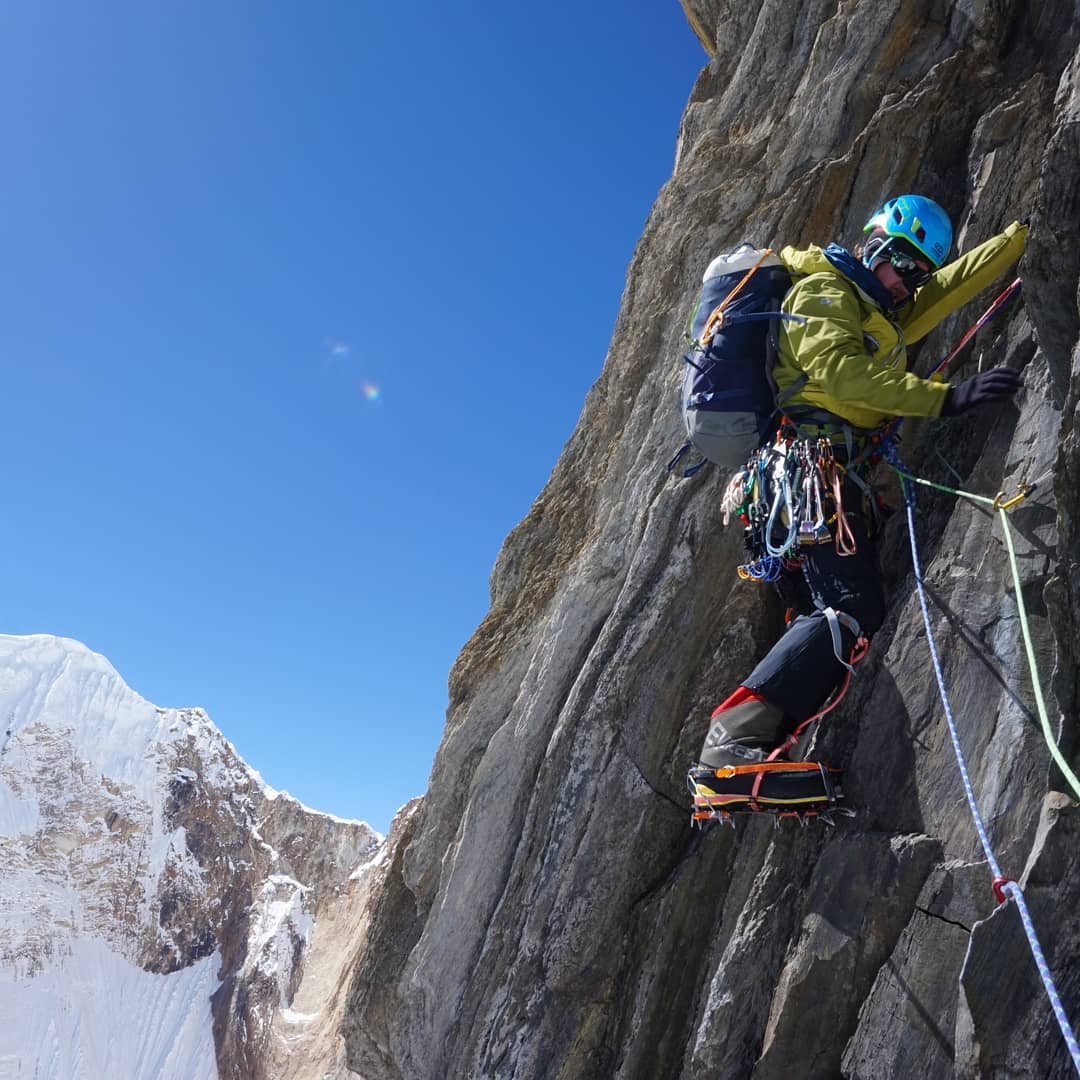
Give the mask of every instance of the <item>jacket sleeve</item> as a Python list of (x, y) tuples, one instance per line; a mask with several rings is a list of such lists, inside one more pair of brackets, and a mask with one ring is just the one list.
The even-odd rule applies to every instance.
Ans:
[(854, 289), (834, 274), (820, 273), (804, 278), (788, 293), (783, 306), (785, 312), (802, 317), (806, 321), (782, 320), (783, 346), (809, 380), (800, 392), (799, 399), (828, 408), (835, 402), (845, 402), (892, 415), (937, 416), (940, 411), (948, 386), (921, 378), (898, 367), (893, 367), (876, 360), (868, 353), (863, 340), (861, 310)]
[(936, 272), (926, 285), (917, 290), (913, 302), (908, 309), (899, 313), (899, 320), (907, 342), (912, 343), (924, 337), (949, 315), (970, 301), (1018, 260), (1024, 249), (1029, 227), (1014, 222), (1002, 233), (981, 244)]

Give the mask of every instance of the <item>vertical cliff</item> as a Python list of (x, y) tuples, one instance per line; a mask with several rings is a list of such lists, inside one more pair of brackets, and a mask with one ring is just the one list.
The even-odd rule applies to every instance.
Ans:
[[(715, 54), (695, 83), (678, 136), (674, 175), (657, 200), (633, 259), (608, 356), (550, 481), (503, 547), (491, 577), (492, 608), (451, 671), (448, 722), (424, 802), (403, 822), (371, 914), (370, 936), (351, 991), (346, 1030), (349, 1066), (367, 1077), (829, 1077), (1066, 1076), (1072, 1071), (1010, 904), (998, 910), (963, 797), (930, 667), (901, 514), (890, 521), (880, 546), (892, 610), (843, 705), (817, 733), (815, 753), (844, 767), (858, 818), (837, 828), (774, 828), (765, 817), (699, 835), (689, 829), (683, 773), (702, 742), (710, 707), (732, 690), (776, 634), (776, 613), (765, 592), (735, 579), (741, 537), (720, 527), (721, 476), (714, 470), (677, 482), (662, 467), (681, 440), (675, 406), (681, 329), (708, 259), (737, 242), (854, 242), (867, 215), (888, 195), (913, 190), (933, 196), (952, 213), (963, 250), (1019, 218), (1032, 218), (1024, 304), (981, 335), (961, 370), (1003, 361), (1024, 371), (1025, 387), (1015, 404), (956, 420), (909, 423), (904, 456), (920, 474), (988, 494), (1054, 470), (1014, 515), (1023, 588), (1061, 748), (1075, 761), (1078, 694), (1078, 361), (1080, 26), (1074, 4), (925, 0), (876, 5), (846, 0), (682, 0), (694, 28)], [(918, 528), (935, 623), (979, 802), (1004, 871), (1022, 880), (1067, 1008), (1080, 1017), (1078, 808), (1067, 797), (1038, 730), (1001, 530), (986, 510), (941, 494), (921, 493)], [(921, 362), (939, 359), (986, 301), (950, 320), (921, 347)]]

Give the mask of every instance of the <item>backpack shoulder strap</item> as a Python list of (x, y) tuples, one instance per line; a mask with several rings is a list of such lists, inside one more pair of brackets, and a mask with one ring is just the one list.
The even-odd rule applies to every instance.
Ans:
[(773, 374), (779, 348), (778, 329), (784, 318), (805, 323), (804, 317), (782, 314), (782, 300), (774, 303), (772, 309), (777, 313), (777, 317), (771, 321), (767, 341), (765, 372), (776, 406), (777, 413), (790, 399), (808, 383), (810, 377), (804, 372), (800, 372), (799, 376), (781, 392), (778, 388)]

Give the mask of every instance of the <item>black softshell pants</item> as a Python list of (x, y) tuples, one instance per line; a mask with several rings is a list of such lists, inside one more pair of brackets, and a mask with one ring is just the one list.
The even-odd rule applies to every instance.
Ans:
[[(854, 555), (840, 556), (832, 543), (806, 547), (803, 575), (816, 611), (798, 617), (742, 683), (782, 710), (796, 725), (818, 711), (847, 673), (836, 654), (832, 631), (824, 611), (827, 607), (856, 619), (863, 635), (870, 638), (884, 621), (884, 599), (878, 571), (876, 550), (862, 516), (848, 513), (848, 521), (857, 546)], [(847, 661), (857, 638), (847, 626), (841, 625), (842, 654)]]
[[(741, 684), (765, 699), (765, 705), (755, 702), (716, 714), (702, 753), (702, 761), (716, 765), (736, 762), (736, 757), (723, 752), (732, 749), (770, 750), (781, 742), (797, 725), (819, 711), (848, 672), (837, 656), (833, 633), (824, 609), (831, 608), (856, 620), (864, 637), (870, 638), (880, 627), (886, 611), (877, 563), (877, 552), (861, 509), (861, 493), (849, 480), (844, 489), (846, 516), (857, 547), (854, 555), (840, 556), (833, 543), (804, 546), (802, 573), (815, 611), (792, 620), (786, 631)], [(851, 629), (840, 624), (841, 653), (847, 661), (857, 638)]]

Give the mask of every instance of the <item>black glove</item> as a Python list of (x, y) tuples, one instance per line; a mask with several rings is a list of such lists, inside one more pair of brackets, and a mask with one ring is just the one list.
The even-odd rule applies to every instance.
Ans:
[(974, 375), (957, 385), (949, 387), (940, 415), (946, 417), (954, 417), (980, 405), (996, 403), (1011, 397), (1023, 385), (1019, 373), (1006, 367), (999, 367)]

